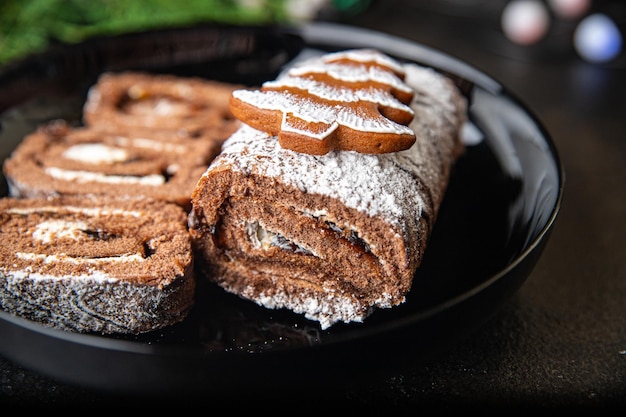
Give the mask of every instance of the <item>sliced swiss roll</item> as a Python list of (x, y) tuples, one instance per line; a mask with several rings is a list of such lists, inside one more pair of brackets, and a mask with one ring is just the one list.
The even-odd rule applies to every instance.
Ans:
[[(391, 308), (404, 302), (425, 251), (454, 163), (464, 149), (459, 135), (466, 116), (466, 101), (451, 80), (433, 70), (412, 64), (402, 65), (404, 81), (415, 92), (408, 104), (416, 116), (407, 124), (415, 136), (415, 142), (409, 149), (393, 152), (371, 154), (348, 150), (329, 150), (324, 154), (309, 154), (284, 148), (275, 134), (262, 131), (245, 124), (224, 143), (222, 151), (203, 175), (193, 192), (189, 226), (196, 253), (196, 260), (205, 271), (207, 277), (229, 292), (268, 308), (286, 308), (317, 322), (324, 330), (338, 322), (361, 322), (377, 308)], [(368, 131), (360, 131), (359, 139), (368, 140)], [(360, 127), (354, 123), (349, 133), (353, 134)]]
[(42, 197), (60, 195), (76, 195), (83, 194), (143, 196), (178, 204), (189, 209), (191, 193), (198, 179), (221, 148), (201, 136), (189, 136), (180, 132), (159, 131), (139, 128), (109, 129), (90, 127), (72, 127), (66, 121), (58, 120), (41, 126), (34, 132), (26, 136), (4, 163), (3, 168), (11, 197)]
[(221, 143), (238, 127), (239, 121), (233, 117), (228, 104), (231, 91), (242, 86), (194, 77), (186, 77), (163, 74), (154, 74), (142, 72), (104, 72), (90, 89), (83, 108), (83, 120), (86, 125), (94, 126), (115, 127), (126, 129), (140, 127), (162, 130), (172, 130), (184, 132), (188, 135), (200, 133)]
[(196, 283), (193, 271), (193, 258), (185, 211), (178, 205), (144, 198), (132, 199), (104, 198), (83, 196), (34, 199), (17, 199), (6, 197), (0, 200), (0, 307), (13, 314), (59, 329), (81, 332), (140, 334), (168, 326), (185, 319), (193, 304)]

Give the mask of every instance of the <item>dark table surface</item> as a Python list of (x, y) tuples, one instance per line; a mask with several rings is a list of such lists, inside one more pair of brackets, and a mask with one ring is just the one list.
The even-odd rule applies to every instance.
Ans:
[[(392, 375), (369, 380), (328, 397), (343, 400), (350, 406), (399, 406), (417, 411), (431, 406), (443, 409), (485, 407), (509, 409), (536, 408), (576, 410), (626, 408), (626, 190), (626, 141), (624, 136), (626, 107), (626, 72), (620, 60), (602, 65), (586, 63), (575, 55), (568, 38), (555, 34), (541, 45), (522, 47), (510, 44), (499, 32), (497, 17), (491, 9), (468, 12), (464, 8), (444, 10), (409, 2), (373, 2), (368, 11), (347, 19), (344, 23), (385, 32), (430, 46), (471, 64), (499, 81), (534, 111), (555, 142), (565, 171), (565, 193), (560, 213), (545, 251), (530, 276), (517, 293), (482, 326), (425, 361), (410, 363)], [(41, 405), (47, 408), (83, 405), (94, 409), (105, 404), (114, 405), (119, 399), (103, 393), (57, 381), (0, 358), (0, 407)], [(323, 402), (326, 394), (321, 390), (299, 400), (305, 406)]]

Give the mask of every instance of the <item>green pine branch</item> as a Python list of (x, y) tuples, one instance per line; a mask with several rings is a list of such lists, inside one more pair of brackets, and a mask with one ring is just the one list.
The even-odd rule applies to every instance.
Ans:
[(43, 49), (53, 41), (68, 43), (76, 43), (96, 35), (111, 35), (120, 33), (186, 25), (203, 22), (215, 22), (237, 24), (254, 24), (282, 22), (288, 19), (284, 6), (285, 0), (103, 0), (1, 0), (0, 5), (0, 64)]

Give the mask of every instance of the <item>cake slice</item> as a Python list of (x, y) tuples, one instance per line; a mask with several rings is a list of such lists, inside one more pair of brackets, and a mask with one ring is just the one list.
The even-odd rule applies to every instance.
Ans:
[(191, 193), (197, 181), (220, 149), (215, 143), (200, 136), (189, 136), (181, 132), (161, 131), (142, 128), (124, 128), (106, 129), (102, 127), (73, 127), (63, 120), (56, 120), (40, 127), (34, 132), (26, 136), (3, 165), (4, 173), (8, 183), (10, 195), (14, 197), (41, 197), (64, 195), (96, 194), (110, 196), (143, 196), (175, 203), (185, 208), (189, 208)]
[(220, 144), (240, 125), (229, 109), (229, 98), (232, 91), (242, 87), (239, 85), (199, 78), (141, 72), (104, 72), (90, 89), (83, 108), (83, 120), (86, 125), (120, 128), (125, 129), (139, 127), (161, 130), (181, 131), (188, 135), (195, 135), (200, 132)]
[[(338, 322), (362, 322), (377, 308), (391, 308), (402, 304), (412, 285), (414, 274), (421, 263), (456, 161), (464, 150), (460, 135), (466, 116), (466, 100), (450, 79), (432, 69), (412, 64), (399, 65), (404, 80), (388, 73), (394, 83), (411, 88), (408, 105), (415, 118), (406, 118), (407, 125), (385, 125), (383, 129), (369, 119), (362, 123), (349, 117), (333, 122), (334, 113), (326, 110), (352, 107), (351, 114), (370, 115), (355, 109), (360, 102), (358, 94), (368, 91), (368, 69), (389, 61), (382, 54), (356, 50), (346, 54), (339, 53), (341, 68), (337, 69), (337, 54), (316, 58), (279, 77), (270, 90), (256, 90), (251, 94), (233, 94), (244, 124), (224, 143), (222, 150), (199, 181), (193, 193), (189, 225), (198, 263), (209, 279), (229, 292), (271, 309), (287, 309), (319, 322), (321, 328), (326, 329)], [(369, 153), (381, 140), (381, 131), (390, 140), (400, 137), (402, 151), (390, 151), (395, 145), (385, 146), (382, 153)], [(319, 88), (319, 69), (330, 61), (338, 79), (330, 72), (321, 75), (332, 80), (329, 87)], [(289, 123), (267, 124), (261, 122), (266, 119), (287, 121), (294, 114), (298, 116), (297, 130)], [(301, 141), (305, 146), (283, 146), (280, 135), (285, 132), (289, 140)], [(399, 104), (385, 106), (391, 99), (387, 96), (369, 96), (372, 100), (381, 98), (380, 107), (405, 108)], [(284, 78), (296, 75), (309, 78), (307, 70), (312, 67), (316, 70), (310, 78), (297, 82)], [(290, 99), (275, 105), (276, 86)], [(411, 130), (415, 142), (404, 150), (406, 130)], [(320, 127), (334, 126), (329, 135), (315, 134)], [(356, 149), (351, 139), (356, 135)], [(295, 107), (283, 105), (295, 102)], [(345, 120), (345, 130), (339, 126)]]
[(89, 196), (74, 197), (34, 198), (18, 199), (7, 197), (0, 199), (0, 308), (13, 314), (59, 329), (83, 332), (140, 334), (169, 326), (184, 319), (193, 305), (195, 289), (191, 243), (186, 224), (186, 214), (179, 205), (143, 198), (120, 198)]

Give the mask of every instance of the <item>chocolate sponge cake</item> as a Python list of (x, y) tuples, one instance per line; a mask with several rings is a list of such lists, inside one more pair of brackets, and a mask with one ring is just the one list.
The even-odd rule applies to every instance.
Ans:
[(107, 333), (144, 333), (184, 320), (194, 301), (195, 282), (191, 244), (186, 225), (186, 215), (179, 205), (143, 198), (105, 198), (82, 196), (33, 199), (17, 199), (6, 197), (0, 200), (0, 308), (16, 315), (40, 322), (47, 326), (71, 331)]
[(3, 168), (9, 187), (9, 194), (14, 197), (38, 197), (86, 194), (144, 196), (178, 204), (188, 209), (191, 193), (197, 181), (219, 150), (213, 142), (204, 138), (166, 131), (159, 131), (142, 128), (110, 129), (91, 127), (72, 127), (66, 122), (59, 120), (41, 126), (34, 132), (26, 136), (5, 162)]
[[(451, 80), (431, 69), (411, 64), (401, 65), (403, 80), (414, 93), (408, 104), (415, 117), (407, 124), (416, 139), (408, 149), (395, 152), (365, 153), (352, 150), (323, 148), (322, 155), (315, 148), (311, 154), (284, 148), (275, 133), (263, 131), (260, 120), (267, 112), (256, 112), (251, 105), (271, 110), (269, 117), (276, 118), (275, 111), (283, 111), (286, 118), (301, 115), (298, 120), (315, 119), (304, 114), (323, 113), (316, 120), (323, 121), (309, 130), (302, 122), (288, 128), (292, 138), (295, 131), (310, 143), (320, 137), (315, 130), (320, 125), (332, 135), (340, 129), (319, 102), (336, 109), (340, 101), (358, 89), (369, 90), (362, 78), (357, 81), (351, 69), (357, 66), (360, 74), (372, 73), (367, 69), (387, 60), (374, 53), (356, 51), (342, 56), (340, 62), (347, 66), (336, 71), (346, 84), (332, 80), (332, 88), (306, 90), (305, 83), (291, 78), (283, 85), (280, 76), (265, 96), (236, 94), (237, 100), (248, 100), (242, 111), (253, 114), (255, 128), (244, 123), (224, 144), (222, 151), (203, 175), (193, 192), (189, 226), (199, 262), (211, 280), (229, 292), (268, 308), (284, 308), (318, 321), (323, 330), (338, 322), (361, 322), (377, 308), (391, 308), (404, 302), (415, 273), (421, 262), (456, 159), (464, 151), (459, 133), (466, 119), (466, 100)], [(382, 131), (373, 123), (360, 123), (346, 117), (349, 133), (365, 143), (371, 138), (368, 129)], [(297, 102), (294, 108), (273, 101), (276, 86), (288, 85), (284, 90), (289, 102), (296, 102), (293, 98), (315, 96), (315, 103)], [(405, 132), (405, 127), (387, 123), (384, 133)], [(307, 63), (297, 68), (301, 75)], [(314, 62), (315, 71), (324, 65)], [(308, 80), (320, 80), (316, 75)]]
[(183, 131), (186, 135), (195, 135), (201, 132), (204, 137), (210, 138), (217, 143), (223, 142), (239, 125), (239, 121), (233, 117), (228, 105), (230, 95), (233, 90), (242, 86), (200, 78), (126, 71), (116, 73), (112, 72), (104, 73), (90, 89), (83, 110), (83, 120), (86, 125), (95, 126), (115, 127), (125, 129), (140, 127), (161, 130)]

